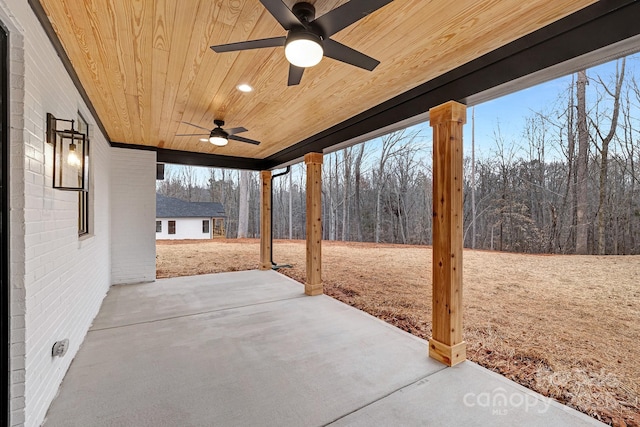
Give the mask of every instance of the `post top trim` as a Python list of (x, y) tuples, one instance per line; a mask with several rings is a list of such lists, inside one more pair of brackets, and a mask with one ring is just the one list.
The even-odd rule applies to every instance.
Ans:
[(306, 153), (304, 157), (305, 164), (322, 164), (323, 162), (323, 153)]
[(429, 111), (430, 125), (446, 122), (459, 122), (463, 124), (466, 123), (466, 105), (454, 101), (450, 101), (432, 108)]

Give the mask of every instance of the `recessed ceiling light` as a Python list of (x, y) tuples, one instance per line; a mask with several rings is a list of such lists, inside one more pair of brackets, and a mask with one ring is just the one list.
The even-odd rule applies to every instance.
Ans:
[(237, 86), (237, 88), (239, 91), (247, 93), (253, 91), (253, 87), (248, 84), (241, 84)]

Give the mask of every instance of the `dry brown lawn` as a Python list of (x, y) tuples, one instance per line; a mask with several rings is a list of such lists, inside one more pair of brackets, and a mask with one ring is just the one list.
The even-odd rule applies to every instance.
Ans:
[[(464, 251), (464, 319), (468, 358), (519, 383), (612, 425), (640, 426), (640, 256), (541, 256), (482, 251)], [(381, 245), (361, 243), (323, 242), (323, 276), (325, 293), (423, 338), (431, 336), (431, 248), (423, 246)], [(157, 278), (253, 269), (258, 265), (259, 245), (256, 239), (205, 241), (159, 241), (157, 248)], [(280, 264), (292, 264), (293, 268), (280, 269), (283, 273), (303, 283), (305, 274), (305, 247), (303, 241), (275, 240), (274, 260)]]

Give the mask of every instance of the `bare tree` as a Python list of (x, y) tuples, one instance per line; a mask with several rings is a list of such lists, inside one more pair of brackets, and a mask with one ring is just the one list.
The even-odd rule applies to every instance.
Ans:
[(342, 150), (343, 168), (343, 193), (342, 206), (343, 210), (342, 221), (342, 241), (346, 241), (349, 240), (349, 234), (350, 230), (349, 225), (350, 220), (349, 215), (349, 205), (351, 185), (352, 152), (352, 147)]
[(475, 195), (476, 197), (475, 166), (475, 107), (472, 107), (472, 138), (471, 145), (472, 149), (471, 154), (471, 193), (472, 215), (472, 249), (476, 249), (476, 219), (477, 215), (476, 208), (476, 202)]
[(241, 170), (240, 173), (239, 198), (238, 221), (238, 227), (237, 238), (247, 238), (249, 231), (249, 200), (250, 172), (246, 170)]
[(186, 201), (190, 202), (194, 201), (195, 191), (197, 184), (196, 179), (197, 181), (195, 169), (193, 166), (183, 166), (181, 170), (181, 180), (184, 184), (186, 191)]
[[(640, 184), (640, 174), (636, 171), (637, 165), (635, 160), (640, 161), (640, 152), (637, 159), (636, 155), (640, 150), (640, 132), (634, 128), (632, 116), (631, 112), (632, 108), (632, 104), (629, 91), (635, 95), (636, 105), (640, 104), (640, 87), (634, 77), (629, 88), (626, 95), (625, 107), (623, 111), (624, 123), (623, 127), (624, 131), (623, 148), (625, 155), (625, 168), (629, 176), (629, 184), (626, 220), (624, 230), (623, 246), (625, 254), (634, 253), (637, 251), (636, 246), (636, 237), (639, 231), (637, 226), (640, 226), (640, 207), (636, 207), (640, 204), (640, 194), (638, 194), (637, 185)], [(637, 136), (634, 139), (634, 129)]]
[(395, 152), (396, 147), (405, 137), (405, 130), (395, 132), (391, 133), (381, 138), (382, 146), (377, 168), (376, 181), (376, 204), (375, 235), (375, 242), (379, 243), (380, 239), (381, 219), (381, 204), (383, 191), (386, 185), (385, 170), (388, 160)]
[(211, 202), (220, 201), (222, 200), (219, 194), (220, 190), (221, 184), (217, 182), (216, 177), (216, 168), (209, 168), (209, 177), (207, 182), (208, 184), (209, 199)]
[(182, 182), (180, 177), (180, 173), (176, 166), (167, 164), (165, 166), (164, 180), (157, 182), (156, 191), (161, 194), (168, 197), (176, 197), (178, 198), (183, 197), (183, 187)]
[[(324, 165), (322, 169), (323, 177), (323, 201), (327, 201), (323, 204), (324, 218), (323, 223), (327, 225), (323, 227), (326, 240), (335, 240), (336, 236), (337, 216), (338, 204), (337, 200), (338, 196), (338, 185), (339, 187), (337, 172), (337, 155), (335, 152), (326, 155)], [(335, 159), (335, 166), (333, 161)]]
[(354, 167), (354, 187), (355, 185), (354, 194), (354, 199), (355, 197), (354, 206), (355, 210), (354, 215), (356, 219), (356, 228), (357, 240), (361, 242), (363, 240), (362, 231), (361, 201), (361, 193), (360, 189), (361, 179), (361, 170), (365, 148), (366, 143), (360, 144), (358, 152), (356, 156)]
[[(576, 134), (574, 130), (575, 128), (575, 108), (574, 99), (575, 76), (572, 75), (572, 80), (570, 88), (569, 103), (567, 113), (566, 134), (567, 132), (567, 148), (566, 152), (567, 164), (567, 183), (564, 200), (561, 209), (564, 213), (570, 206), (570, 222), (571, 226), (568, 233), (565, 246), (575, 248), (575, 227), (577, 223), (576, 184), (577, 181), (575, 169), (575, 156), (576, 152), (575, 141)], [(558, 228), (562, 229), (561, 223)]]
[(597, 216), (598, 220), (598, 253), (602, 255), (606, 254), (606, 246), (605, 225), (607, 213), (605, 204), (607, 195), (607, 183), (609, 160), (609, 146), (616, 133), (620, 109), (620, 96), (624, 79), (626, 59), (622, 58), (621, 63), (616, 64), (615, 88), (612, 92), (599, 76), (598, 81), (607, 94), (613, 98), (613, 104), (611, 117), (607, 117), (610, 121), (609, 129), (606, 135), (602, 133), (599, 125), (592, 120), (593, 126), (600, 141), (600, 144), (596, 146), (600, 155), (599, 182), (599, 191)]
[(578, 145), (576, 191), (576, 254), (588, 254), (588, 229), (589, 225), (588, 210), (588, 186), (587, 177), (588, 159), (589, 137), (587, 123), (586, 92), (586, 86), (588, 83), (586, 70), (582, 70), (577, 72), (577, 125)]
[(288, 214), (289, 221), (288, 222), (289, 229), (288, 230), (288, 236), (289, 240), (293, 239), (293, 173), (291, 170), (288, 175), (289, 180), (289, 184)]

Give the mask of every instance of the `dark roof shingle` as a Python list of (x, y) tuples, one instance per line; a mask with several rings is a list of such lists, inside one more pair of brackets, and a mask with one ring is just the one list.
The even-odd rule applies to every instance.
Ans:
[(156, 193), (156, 218), (174, 218), (197, 217), (225, 217), (225, 211), (222, 203), (212, 202), (187, 202), (176, 198), (168, 197)]

